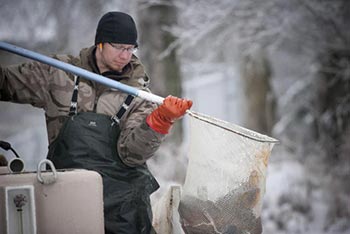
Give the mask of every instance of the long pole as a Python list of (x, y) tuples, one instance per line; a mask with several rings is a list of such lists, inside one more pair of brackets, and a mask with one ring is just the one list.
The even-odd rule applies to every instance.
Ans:
[(160, 104), (163, 102), (164, 98), (142, 90), (135, 88), (97, 74), (64, 62), (58, 60), (35, 52), (4, 42), (0, 42), (0, 49), (25, 57), (47, 64), (60, 69), (74, 74), (96, 82), (100, 83), (109, 87), (117, 89), (121, 91), (141, 98), (146, 100)]
[[(20, 55), (52, 66), (74, 74), (78, 75), (105, 85), (112, 88), (115, 88), (121, 91), (141, 98), (146, 100), (160, 104), (163, 103), (164, 98), (153, 94), (121, 83), (83, 69), (72, 65), (44, 55), (22, 48), (0, 41), (0, 49)], [(260, 140), (256, 137), (249, 134), (240, 133), (239, 131), (234, 130), (230, 129), (234, 132), (238, 134), (258, 141), (267, 142), (279, 142), (275, 139), (271, 138), (267, 140)], [(199, 117), (203, 115), (187, 110), (186, 113), (190, 114), (194, 117), (196, 117), (202, 120), (207, 118)], [(206, 122), (213, 124), (213, 121), (206, 120)], [(216, 126), (224, 128), (222, 125), (218, 125)]]

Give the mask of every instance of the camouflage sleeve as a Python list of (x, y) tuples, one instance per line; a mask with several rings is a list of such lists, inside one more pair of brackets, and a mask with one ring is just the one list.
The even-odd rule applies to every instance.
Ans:
[(36, 107), (43, 108), (45, 105), (45, 98), (48, 94), (48, 79), (50, 76), (50, 66), (36, 62), (31, 62), (18, 65), (14, 65), (0, 68), (0, 100), (5, 101), (9, 101), (17, 103), (21, 103), (30, 104)]
[(122, 160), (126, 165), (133, 166), (144, 164), (146, 160), (153, 156), (158, 149), (161, 143), (164, 139), (165, 135), (156, 132), (147, 125), (146, 121), (146, 117), (157, 107), (156, 104), (151, 103), (147, 101), (144, 101), (139, 98), (135, 98), (134, 105), (130, 107), (130, 111), (126, 115), (124, 121), (120, 122), (121, 132), (118, 144), (118, 151), (120, 156)]

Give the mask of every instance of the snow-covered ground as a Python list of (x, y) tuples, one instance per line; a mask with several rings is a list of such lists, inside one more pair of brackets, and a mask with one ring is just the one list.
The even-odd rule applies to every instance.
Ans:
[[(266, 192), (264, 200), (264, 205), (262, 209), (262, 216), (264, 227), (264, 233), (283, 234), (305, 234), (350, 234), (350, 220), (345, 218), (341, 219), (337, 219), (335, 215), (332, 218), (332, 211), (337, 202), (337, 190), (329, 190), (331, 183), (335, 183), (327, 173), (324, 167), (320, 164), (314, 165), (317, 170), (311, 170), (305, 167), (305, 164), (295, 159), (295, 156), (284, 150), (282, 145), (277, 145), (274, 152), (271, 157), (269, 165), (266, 186)], [(350, 199), (349, 195), (343, 194), (341, 199), (347, 199), (348, 211), (350, 208)]]

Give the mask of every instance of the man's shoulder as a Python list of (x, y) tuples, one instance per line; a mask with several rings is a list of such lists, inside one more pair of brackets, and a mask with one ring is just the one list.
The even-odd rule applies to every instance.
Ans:
[(93, 49), (93, 47), (88, 47), (90, 48), (84, 48), (80, 50), (79, 55), (76, 56), (71, 54), (56, 54), (52, 56), (54, 58), (67, 63), (79, 66), (79, 65), (83, 64), (85, 60), (88, 60), (88, 58), (91, 54), (91, 52)]
[(66, 54), (56, 54), (52, 56), (53, 58), (61, 61), (67, 63), (73, 63), (71, 62), (75, 60), (78, 58), (72, 55)]
[(145, 69), (139, 58), (137, 56), (133, 55), (131, 60), (130, 62), (132, 66), (132, 75), (131, 80), (128, 81), (134, 84), (132, 84), (132, 85), (142, 89), (149, 87), (150, 79), (146, 73)]

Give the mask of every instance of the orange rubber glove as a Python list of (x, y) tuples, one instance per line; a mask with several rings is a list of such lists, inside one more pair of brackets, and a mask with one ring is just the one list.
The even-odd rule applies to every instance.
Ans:
[(164, 99), (163, 103), (148, 116), (146, 120), (147, 124), (154, 130), (159, 133), (163, 134), (167, 134), (171, 127), (174, 122), (185, 114), (186, 110), (190, 109), (193, 104), (191, 100), (183, 99), (172, 96), (169, 96)]

